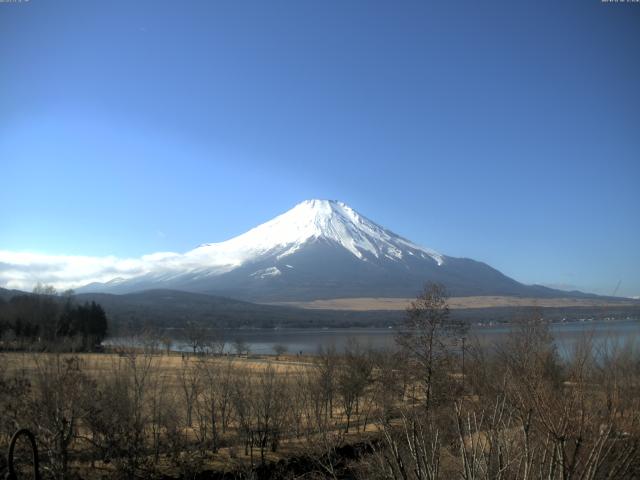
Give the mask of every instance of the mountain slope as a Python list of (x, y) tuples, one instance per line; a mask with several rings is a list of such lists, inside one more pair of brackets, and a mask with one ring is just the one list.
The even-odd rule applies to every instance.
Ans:
[[(160, 288), (219, 294), (254, 301), (284, 301), (355, 297), (413, 297), (427, 280), (444, 283), (452, 296), (491, 295), (566, 297), (568, 293), (543, 287), (523, 285), (485, 264), (470, 259), (450, 257), (417, 245), (376, 224), (340, 201), (310, 200), (299, 204), (287, 212), (239, 236), (224, 242), (204, 244), (184, 254), (162, 253), (146, 256), (150, 264), (145, 273), (136, 277), (89, 285), (78, 291), (121, 293)], [(573, 296), (585, 295), (577, 292)]]
[(219, 296), (173, 290), (160, 289), (119, 295), (100, 293), (86, 293), (75, 296), (78, 303), (94, 301), (100, 304), (105, 310), (108, 316), (112, 335), (123, 334), (122, 328), (131, 328), (137, 330), (146, 326), (176, 328), (184, 327), (187, 321), (193, 321), (207, 326), (223, 328), (263, 327), (272, 328), (276, 327), (361, 326), (385, 326), (401, 320), (404, 312), (367, 312), (345, 311), (313, 311), (292, 307), (256, 304)]
[(24, 292), (18, 290), (12, 289), (10, 289), (0, 288), (0, 302), (5, 301), (9, 301), (12, 297), (17, 295), (24, 294)]

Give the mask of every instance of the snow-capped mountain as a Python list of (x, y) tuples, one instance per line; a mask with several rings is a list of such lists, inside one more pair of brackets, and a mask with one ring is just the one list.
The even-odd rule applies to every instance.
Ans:
[(132, 278), (118, 278), (106, 283), (89, 285), (79, 290), (122, 293), (155, 288), (165, 288), (221, 294), (239, 298), (261, 301), (275, 301), (354, 297), (410, 297), (415, 295), (427, 280), (445, 283), (452, 295), (504, 295), (557, 296), (552, 289), (536, 286), (526, 286), (509, 278), (487, 265), (473, 260), (450, 257), (417, 245), (376, 224), (342, 202), (323, 200), (309, 200), (301, 203), (285, 213), (236, 237), (224, 242), (204, 244), (184, 254), (160, 253), (146, 256), (147, 272)]
[(276, 256), (277, 261), (292, 255), (308, 244), (322, 239), (345, 249), (358, 259), (365, 261), (386, 257), (393, 260), (401, 260), (404, 255), (429, 257), (441, 265), (444, 257), (432, 250), (423, 248), (390, 232), (364, 217), (342, 202), (323, 200), (308, 200), (297, 205), (287, 212), (237, 237), (222, 243), (205, 244), (185, 254), (203, 264), (210, 262), (214, 265), (229, 265), (238, 266), (265, 256)]

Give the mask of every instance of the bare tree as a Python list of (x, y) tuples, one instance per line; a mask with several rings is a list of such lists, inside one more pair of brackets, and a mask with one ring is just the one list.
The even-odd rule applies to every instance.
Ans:
[(25, 419), (29, 417), (30, 409), (30, 404), (29, 400), (32, 394), (32, 379), (26, 374), (25, 370), (16, 370), (8, 371), (4, 357), (0, 363), (0, 412), (3, 412), (0, 416), (0, 446), (4, 449), (8, 444), (11, 437), (17, 429), (24, 425)]
[(234, 373), (234, 377), (232, 381), (232, 393), (231, 397), (238, 427), (238, 432), (243, 442), (244, 446), (245, 455), (250, 457), (251, 463), (253, 466), (253, 455), (255, 424), (254, 404), (251, 400), (255, 394), (255, 390), (248, 370), (238, 369)]
[(132, 479), (142, 476), (143, 472), (148, 472), (150, 462), (147, 433), (151, 418), (149, 404), (153, 381), (157, 374), (157, 358), (148, 353), (141, 355), (132, 350), (128, 353), (124, 353), (112, 362), (112, 368), (99, 382), (92, 401), (88, 404), (89, 412), (85, 419), (86, 427), (91, 433), (91, 441), (98, 451), (103, 460), (113, 462), (117, 471), (121, 476)]
[(273, 350), (276, 356), (276, 359), (279, 360), (279, 357), (285, 354), (288, 350), (288, 349), (285, 345), (281, 344), (277, 344), (273, 346)]
[(81, 361), (77, 356), (65, 357), (60, 354), (37, 354), (33, 356), (36, 367), (33, 378), (33, 397), (30, 403), (32, 420), (41, 443), (47, 452), (48, 468), (55, 478), (65, 479), (70, 477), (69, 467), (70, 463), (71, 447), (78, 433), (79, 424), (86, 413), (83, 400), (83, 386), (89, 382), (82, 371)]
[(372, 357), (373, 369), (372, 373), (373, 379), (373, 397), (379, 410), (379, 417), (383, 420), (389, 420), (393, 414), (395, 405), (404, 400), (404, 395), (407, 387), (409, 370), (406, 365), (406, 360), (400, 351), (382, 350), (378, 350), (371, 353)]
[(373, 454), (373, 465), (369, 465), (366, 471), (366, 478), (375, 478), (372, 474), (382, 479), (401, 480), (436, 480), (440, 478), (453, 478), (448, 476), (441, 476), (441, 462), (442, 442), (440, 433), (428, 417), (415, 410), (404, 408), (399, 411), (399, 421), (394, 424), (384, 421), (380, 426), (382, 441), (377, 444), (372, 444)]
[(260, 449), (261, 463), (265, 464), (265, 453), (269, 444), (273, 453), (277, 450), (284, 425), (288, 403), (288, 382), (285, 374), (278, 374), (271, 364), (265, 370), (258, 375), (257, 383), (252, 400), (254, 404), (253, 410), (256, 417), (255, 435)]
[(346, 418), (345, 433), (348, 433), (353, 415), (358, 415), (361, 401), (366, 389), (371, 382), (372, 368), (372, 363), (366, 352), (362, 351), (358, 343), (353, 341), (348, 344), (341, 364), (338, 371), (337, 385), (337, 389), (340, 396), (344, 414)]
[(201, 442), (210, 446), (211, 450), (215, 452), (218, 450), (221, 435), (225, 433), (230, 412), (231, 392), (231, 373), (234, 367), (231, 359), (223, 362), (209, 359), (198, 363), (200, 383), (200, 394), (196, 403), (196, 410), (198, 414), (198, 423)]
[(240, 356), (244, 354), (248, 355), (250, 351), (250, 348), (248, 343), (244, 340), (240, 338), (236, 338), (233, 342), (233, 348), (236, 353), (236, 354)]
[(191, 348), (194, 354), (198, 353), (202, 348), (205, 341), (206, 335), (206, 329), (202, 325), (197, 322), (191, 320), (186, 323), (184, 330), (185, 339), (187, 343)]
[[(450, 368), (452, 357), (452, 347), (465, 330), (465, 324), (450, 318), (446, 292), (443, 286), (435, 283), (428, 283), (422, 293), (413, 301), (408, 309), (404, 325), (396, 337), (396, 342), (406, 353), (416, 377), (421, 385), (425, 408), (428, 412), (435, 398), (444, 393), (445, 384), (447, 380), (447, 369)], [(440, 389), (434, 387), (439, 383)]]
[(338, 367), (338, 356), (334, 345), (332, 345), (325, 350), (320, 346), (318, 354), (315, 360), (315, 364), (319, 378), (319, 386), (321, 390), (321, 397), (324, 403), (324, 410), (326, 418), (325, 423), (329, 418), (333, 418), (334, 397), (336, 389), (336, 375)]
[(198, 360), (192, 360), (185, 356), (182, 360), (178, 373), (178, 381), (184, 402), (185, 410), (185, 421), (187, 427), (192, 427), (193, 421), (193, 409), (200, 390), (200, 376), (201, 370), (198, 366)]
[(218, 356), (223, 354), (225, 349), (226, 343), (224, 336), (221, 331), (214, 329), (208, 329), (203, 332), (202, 346), (201, 346), (204, 353), (210, 354)]

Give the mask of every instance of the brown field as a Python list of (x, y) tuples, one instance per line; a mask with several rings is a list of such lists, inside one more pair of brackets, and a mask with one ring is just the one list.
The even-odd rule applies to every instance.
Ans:
[[(7, 421), (0, 422), (0, 448), (5, 449), (13, 431), (26, 426), (35, 432), (48, 478), (191, 478), (203, 471), (235, 472), (231, 478), (248, 478), (247, 473), (261, 463), (291, 460), (305, 462), (306, 473), (281, 478), (337, 478), (334, 465), (359, 474), (348, 478), (381, 480), (380, 468), (389, 469), (391, 479), (412, 478), (393, 473), (407, 465), (440, 470), (434, 479), (462, 478), (469, 461), (488, 472), (498, 453), (512, 459), (505, 480), (520, 478), (524, 460), (538, 478), (562, 478), (542, 476), (551, 469), (600, 469), (611, 478), (632, 479), (640, 470), (640, 422), (637, 390), (640, 364), (636, 352), (608, 350), (606, 364), (593, 361), (602, 352), (586, 349), (573, 359), (561, 359), (554, 352), (545, 324), (536, 324), (517, 332), (500, 352), (473, 347), (462, 365), (457, 357), (438, 357), (438, 363), (427, 363), (430, 356), (408, 357), (410, 349), (424, 344), (416, 336), (400, 355), (352, 348), (344, 354), (328, 353), (313, 357), (283, 356), (207, 356), (134, 349), (94, 354), (0, 352), (0, 410)], [(371, 449), (353, 462), (337, 455), (339, 447), (367, 444)], [(564, 450), (566, 439), (583, 442), (577, 449)], [(446, 355), (447, 349), (442, 346), (435, 354)]]
[[(261, 379), (271, 371), (281, 380), (280, 386), (290, 390), (307, 375), (314, 375), (313, 358), (287, 355), (241, 356), (211, 356), (161, 352), (151, 353), (142, 351), (137, 353), (66, 353), (0, 352), (0, 378), (27, 378), (36, 383), (42, 380), (43, 373), (56, 371), (50, 369), (52, 365), (64, 364), (64, 359), (78, 359), (81, 372), (99, 383), (115, 375), (132, 375), (131, 360), (138, 366), (134, 368), (141, 376), (149, 374), (159, 383), (150, 383), (146, 389), (165, 398), (174, 398), (182, 417), (186, 404), (184, 400), (185, 376), (189, 377), (205, 365), (222, 372), (229, 366), (235, 374), (248, 380), (256, 388), (245, 393), (255, 393), (262, 386)], [(240, 471), (259, 461), (259, 453), (253, 450), (250, 456), (243, 452), (243, 441), (239, 434), (240, 424), (232, 418), (226, 434), (220, 434), (224, 444), (214, 453), (206, 454), (200, 467), (221, 471)], [(306, 435), (282, 435), (277, 451), (265, 450), (265, 461), (275, 461), (307, 453), (316, 448), (309, 436), (314, 437), (314, 432)], [(345, 421), (336, 399), (332, 425), (326, 433), (341, 438), (340, 442), (351, 442), (360, 441), (378, 428), (373, 424), (359, 425), (354, 417), (351, 432), (343, 432)], [(91, 466), (84, 462), (75, 461), (74, 468), (85, 478), (114, 473), (113, 465), (94, 460)], [(184, 448), (193, 448), (189, 445), (198, 443), (198, 430), (200, 426), (194, 405), (193, 423), (190, 427), (183, 423), (180, 431), (184, 438)], [(157, 470), (166, 474), (177, 474), (177, 466), (165, 454), (155, 460)], [(76, 456), (83, 455), (86, 444), (75, 442), (74, 452)], [(88, 436), (86, 427), (78, 424), (79, 436)], [(199, 379), (200, 387), (204, 388), (204, 379)]]
[[(274, 356), (268, 355), (247, 357), (243, 356), (203, 357), (175, 352), (168, 354), (162, 352), (152, 356), (154, 369), (166, 378), (176, 377), (184, 367), (184, 362), (193, 360), (204, 361), (214, 364), (225, 365), (231, 360), (234, 368), (259, 373), (264, 372), (270, 365), (277, 373), (286, 374), (300, 373), (313, 366), (312, 358), (283, 355), (278, 359)], [(52, 357), (58, 354), (23, 352), (1, 352), (0, 357), (3, 371), (9, 375), (16, 372), (23, 372), (28, 373), (37, 369), (39, 364), (45, 363), (48, 356)], [(116, 353), (77, 353), (63, 355), (67, 357), (78, 357), (82, 363), (83, 371), (92, 376), (98, 377), (102, 374), (113, 371), (114, 366), (126, 358)]]
[[(500, 296), (469, 296), (467, 297), (452, 297), (448, 299), (449, 308), (454, 309), (489, 308), (496, 307), (603, 307), (638, 305), (638, 301), (622, 299), (616, 301), (595, 299), (557, 298), (548, 299)], [(407, 298), (373, 298), (364, 297), (360, 298), (348, 298), (293, 302), (279, 302), (278, 305), (292, 306), (309, 309), (366, 311), (383, 310), (393, 311), (406, 309), (413, 299)]]

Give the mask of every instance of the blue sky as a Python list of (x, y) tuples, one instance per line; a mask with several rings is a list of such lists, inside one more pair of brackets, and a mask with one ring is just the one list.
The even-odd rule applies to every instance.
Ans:
[(597, 1), (318, 2), (242, 2), (70, 1), (33, 0), (0, 5), (0, 251), (74, 255), (132, 257), (158, 251), (185, 251), (201, 243), (225, 240), (283, 212), (306, 198), (339, 198), (373, 220), (418, 243), (448, 254), (482, 260), (523, 282), (572, 286), (609, 295), (621, 279), (620, 295), (640, 295), (640, 4), (608, 4)]

